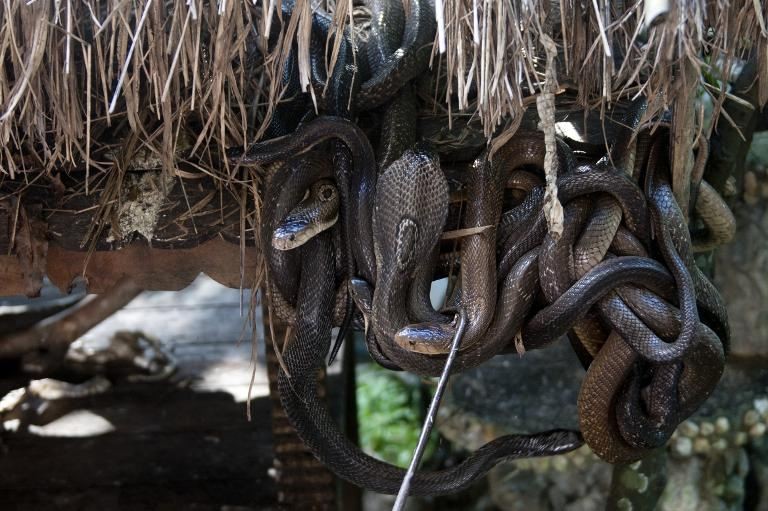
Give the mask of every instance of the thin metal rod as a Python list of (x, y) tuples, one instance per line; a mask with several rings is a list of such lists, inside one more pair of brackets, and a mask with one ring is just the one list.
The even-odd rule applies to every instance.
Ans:
[(466, 314), (462, 308), (458, 310), (457, 327), (445, 365), (439, 379), (435, 393), (433, 397), (417, 444), (410, 463), (396, 498), (392, 511), (402, 511), (406, 502), (410, 488), (411, 481), (420, 463), (431, 432), (440, 403), (450, 375), (451, 368), (459, 348), (466, 326)]

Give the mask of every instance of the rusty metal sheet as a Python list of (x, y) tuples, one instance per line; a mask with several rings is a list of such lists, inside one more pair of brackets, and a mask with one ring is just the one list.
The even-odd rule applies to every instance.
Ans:
[[(241, 267), (241, 247), (218, 238), (214, 238), (194, 248), (167, 250), (152, 248), (140, 243), (111, 251), (95, 251), (90, 256), (87, 252), (67, 250), (54, 243), (49, 244), (46, 270), (51, 281), (62, 290), (66, 290), (74, 278), (84, 274), (88, 281), (88, 292), (99, 293), (110, 288), (124, 276), (131, 275), (145, 290), (179, 290), (189, 285), (200, 273), (204, 273), (221, 284), (233, 288), (252, 287), (258, 277), (258, 251), (252, 247), (245, 248)], [(25, 287), (18, 259), (12, 255), (1, 255), (0, 260), (0, 295), (10, 295), (23, 294)]]

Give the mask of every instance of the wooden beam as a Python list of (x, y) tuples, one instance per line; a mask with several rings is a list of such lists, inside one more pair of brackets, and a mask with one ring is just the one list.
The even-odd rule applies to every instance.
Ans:
[[(49, 244), (46, 267), (48, 278), (65, 292), (75, 277), (84, 276), (88, 281), (88, 292), (101, 293), (111, 288), (125, 276), (134, 278), (137, 286), (147, 290), (162, 290), (173, 291), (182, 289), (189, 285), (200, 273), (204, 273), (224, 286), (235, 288), (252, 286), (257, 283), (259, 269), (257, 265), (258, 250), (252, 247), (246, 247), (241, 261), (241, 247), (217, 237), (193, 248), (168, 250), (152, 248), (144, 244), (133, 244), (121, 249), (112, 251), (97, 251), (90, 254), (80, 251), (67, 250), (54, 243)], [(0, 259), (0, 296), (23, 294), (25, 288), (18, 259), (12, 255), (2, 255)]]

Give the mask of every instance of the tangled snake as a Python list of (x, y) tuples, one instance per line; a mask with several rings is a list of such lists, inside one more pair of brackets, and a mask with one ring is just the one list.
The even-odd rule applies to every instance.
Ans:
[[(706, 239), (694, 244), (669, 186), (663, 136), (635, 135), (645, 106), (639, 101), (627, 114), (627, 131), (619, 133), (609, 154), (594, 164), (578, 163), (566, 144), (558, 145), (558, 196), (565, 206), (565, 230), (559, 239), (548, 234), (542, 211), (543, 191), (528, 171), (542, 168), (545, 149), (540, 134), (515, 135), (492, 160), (483, 153), (464, 174), (466, 200), (459, 263), (459, 283), (450, 302), (466, 311), (470, 322), (454, 366), (458, 371), (476, 367), (502, 351), (540, 349), (568, 333), (588, 367), (579, 397), (580, 426), (585, 440), (598, 455), (609, 462), (633, 462), (667, 440), (676, 426), (704, 402), (721, 375), (728, 343), (727, 314), (716, 290), (693, 263), (693, 251), (710, 248), (732, 233), (732, 221), (705, 216)], [(244, 154), (229, 154), (238, 164), (289, 162), (271, 173), (265, 210), (271, 213), (261, 234), (270, 272), (270, 292), (283, 298), (285, 316), (295, 325), (296, 335), (283, 352), (285, 367), (278, 378), (281, 398), (289, 418), (308, 447), (338, 475), (374, 491), (396, 493), (405, 472), (365, 455), (342, 435), (316, 393), (314, 376), (329, 352), (331, 327), (340, 322), (348, 285), (364, 321), (369, 352), (379, 364), (429, 377), (440, 373), (455, 326), (447, 315), (431, 306), (428, 295), (451, 202), (448, 184), (437, 157), (425, 146), (410, 147), (412, 135), (395, 140), (401, 112), (413, 107), (406, 86), (391, 77), (411, 73), (403, 48), (421, 48), (424, 41), (407, 30), (396, 56), (386, 59), (398, 41), (389, 30), (368, 48), (374, 76), (363, 82), (356, 106), (387, 105), (378, 169), (370, 141), (352, 122), (326, 115), (300, 125), (293, 135), (255, 144)], [(553, 431), (531, 435), (509, 435), (490, 442), (453, 469), (417, 474), (411, 490), (415, 496), (459, 491), (503, 458), (555, 454), (573, 449), (582, 443), (577, 432)], [(719, 210), (720, 199), (702, 182), (695, 209), (704, 215)], [(319, 145), (332, 138), (335, 155), (348, 150), (351, 170), (335, 156), (333, 170), (322, 159)], [(504, 212), (505, 186), (522, 188), (524, 199)], [(342, 223), (342, 237), (329, 230), (337, 211)], [(387, 94), (365, 96), (381, 84), (389, 83)], [(333, 194), (329, 178), (334, 177), (338, 194)], [(304, 199), (305, 191), (314, 186), (316, 191)]]

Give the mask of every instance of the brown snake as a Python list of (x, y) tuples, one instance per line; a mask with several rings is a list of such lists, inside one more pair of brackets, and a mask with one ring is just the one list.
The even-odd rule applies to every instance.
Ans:
[[(302, 439), (318, 457), (340, 476), (373, 490), (385, 493), (396, 493), (404, 474), (403, 470), (370, 457), (342, 435), (324, 405), (317, 396), (315, 374), (323, 365), (330, 346), (330, 314), (333, 298), (333, 256), (327, 233), (321, 233), (303, 246), (302, 266), (296, 320), (297, 336), (288, 346), (283, 355), (288, 373), (281, 371), (278, 380), (281, 398), (287, 414)], [(460, 491), (502, 459), (511, 457), (549, 455), (572, 450), (581, 444), (578, 433), (555, 430), (535, 435), (511, 435), (498, 438), (474, 453), (459, 465), (442, 471), (417, 473), (411, 487), (413, 495), (431, 495)], [(416, 223), (408, 214), (416, 196), (399, 198), (403, 220), (393, 223), (375, 216), (374, 232), (389, 234), (394, 243), (385, 247), (378, 243), (376, 248), (379, 278), (373, 299), (374, 308), (394, 307), (398, 298), (405, 298), (401, 285), (383, 294), (386, 281), (409, 273), (415, 265), (414, 250), (436, 243), (441, 225), (439, 216), (424, 225)], [(389, 168), (382, 177), (376, 200), (376, 212), (392, 198), (387, 195), (387, 179), (414, 180), (411, 184), (429, 186), (434, 193), (448, 193), (444, 178), (430, 171), (435, 167), (429, 155), (407, 152), (405, 156)], [(394, 326), (377, 324), (374, 328), (378, 331)], [(394, 324), (398, 321), (396, 308), (391, 310)]]
[[(715, 290), (693, 265), (690, 236), (665, 179), (663, 144), (637, 139), (638, 154), (624, 154), (633, 138), (621, 137), (611, 153), (620, 169), (607, 163), (574, 165), (565, 147), (560, 155), (559, 196), (566, 209), (565, 232), (558, 240), (548, 235), (541, 210), (543, 191), (535, 185), (520, 185), (529, 192), (518, 206), (502, 213), (505, 183), (521, 168), (541, 168), (543, 146), (540, 135), (515, 136), (491, 161), (482, 156), (466, 174), (466, 213), (461, 227), (469, 231), (461, 240), (459, 285), (454, 302), (468, 312), (469, 326), (453, 368), (464, 371), (508, 349), (519, 332), (525, 349), (542, 348), (573, 329), (593, 358), (579, 396), (580, 425), (589, 444), (604, 460), (630, 462), (666, 441), (674, 427), (704, 401), (721, 375), (728, 338), (727, 316)], [(331, 121), (351, 150), (355, 164), (366, 166), (352, 180), (364, 190), (347, 190), (352, 210), (348, 217), (361, 246), (354, 249), (359, 272), (352, 283), (353, 295), (365, 318), (369, 350), (378, 363), (428, 376), (441, 373), (454, 325), (426, 302), (449, 209), (448, 183), (437, 159), (426, 148), (407, 150), (376, 178), (360, 135), (338, 121)], [(311, 377), (327, 352), (334, 287), (343, 287), (334, 276), (329, 233), (320, 233), (300, 249), (305, 255), (297, 289), (286, 284), (287, 296), (295, 296), (297, 337), (283, 353), (290, 375), (281, 375), (281, 394), (290, 419), (313, 452), (341, 476), (378, 491), (395, 492), (402, 472), (365, 456), (343, 438), (316, 397)], [(417, 495), (457, 491), (504, 456), (557, 453), (578, 446), (578, 437), (562, 431), (527, 437), (504, 437), (487, 445), (454, 470), (422, 475), (414, 487)], [(300, 129), (293, 141), (262, 145), (250, 154), (263, 161), (311, 147), (332, 136), (323, 118)], [(709, 234), (716, 236), (726, 229), (709, 222)], [(648, 184), (644, 191), (636, 182), (644, 170)], [(541, 308), (535, 302), (540, 293), (548, 303)]]

